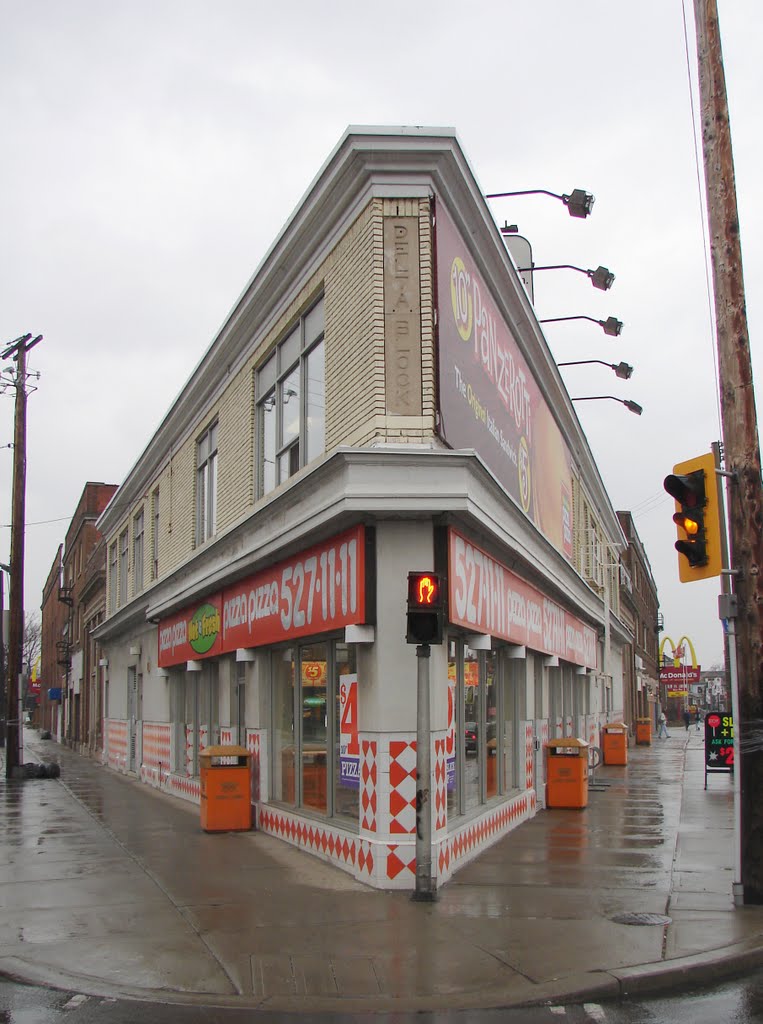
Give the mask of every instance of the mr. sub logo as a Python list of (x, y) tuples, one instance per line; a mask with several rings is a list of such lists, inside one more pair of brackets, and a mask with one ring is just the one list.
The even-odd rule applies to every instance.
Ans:
[(205, 604), (196, 610), (188, 625), (187, 639), (192, 649), (199, 654), (206, 654), (213, 646), (219, 634), (221, 626), (219, 610), (211, 605)]

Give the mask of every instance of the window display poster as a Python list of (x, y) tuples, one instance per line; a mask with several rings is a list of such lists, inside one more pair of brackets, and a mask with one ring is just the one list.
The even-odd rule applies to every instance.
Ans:
[(446, 773), (447, 789), (450, 793), (455, 790), (456, 767), (455, 718), (456, 682), (456, 662), (450, 661), (448, 667), (448, 711), (446, 741)]
[(340, 713), (340, 769), (339, 784), (347, 788), (359, 789), (359, 766), (360, 754), (358, 734), (357, 681), (357, 674), (341, 675), (339, 681)]

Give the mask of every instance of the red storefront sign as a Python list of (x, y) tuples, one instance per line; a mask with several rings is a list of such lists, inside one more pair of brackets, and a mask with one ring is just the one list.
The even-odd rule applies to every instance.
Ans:
[(365, 534), (363, 526), (358, 526), (243, 580), (207, 599), (202, 605), (184, 611), (159, 623), (159, 667), (167, 667), (191, 660), (232, 652), (238, 648), (257, 647), (365, 622)]
[(700, 682), (701, 666), (692, 667), (686, 666), (678, 666), (680, 667), (661, 668), (659, 674), (660, 682), (664, 684), (691, 684)]
[(449, 529), (449, 621), (476, 632), (485, 633), (559, 657), (571, 663), (595, 669), (597, 665), (597, 643), (595, 630), (583, 623), (454, 530)]

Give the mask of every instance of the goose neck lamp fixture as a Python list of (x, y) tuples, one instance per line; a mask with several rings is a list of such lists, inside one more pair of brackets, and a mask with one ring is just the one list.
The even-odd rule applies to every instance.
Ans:
[(584, 319), (599, 324), (606, 335), (614, 337), (621, 335), (624, 323), (613, 316), (608, 317), (606, 320), (599, 320), (593, 317), (582, 315), (540, 319), (539, 323), (557, 322)]
[(516, 191), (487, 194), (485, 198), (490, 199), (538, 194), (549, 195), (562, 201), (567, 207), (570, 216), (578, 218), (585, 218), (591, 213), (595, 199), (593, 195), (581, 189), (575, 189), (569, 194), (559, 194), (543, 189)]
[(586, 269), (571, 265), (566, 264), (564, 265), (534, 266), (518, 268), (519, 273), (544, 270), (563, 269), (572, 269), (578, 271), (587, 275), (595, 288), (606, 291), (610, 289), (615, 279), (615, 275), (605, 267), (599, 266), (596, 270)]
[(643, 409), (639, 404), (630, 400), (626, 400), (610, 395), (599, 395), (597, 396), (586, 396), (571, 398), (572, 402), (595, 400), (610, 399), (621, 403), (630, 411), (637, 415), (642, 415)]
[(560, 367), (564, 366), (590, 364), (595, 363), (607, 366), (613, 370), (618, 378), (623, 379), (630, 379), (634, 371), (634, 367), (622, 361), (618, 364), (608, 363), (605, 360), (591, 359), (579, 360), (561, 362), (557, 364)]

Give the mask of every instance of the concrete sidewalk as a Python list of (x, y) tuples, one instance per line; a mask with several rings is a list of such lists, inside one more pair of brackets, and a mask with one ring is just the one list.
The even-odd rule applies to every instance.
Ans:
[(628, 766), (598, 768), (586, 810), (547, 810), (509, 834), (456, 875), (433, 904), (415, 903), (406, 894), (371, 891), (339, 871), (260, 832), (207, 835), (200, 830), (198, 807), (160, 793), (27, 732), (25, 757), (61, 763), (61, 779), (0, 783), (5, 825), (0, 842), (0, 972), (13, 977), (91, 994), (286, 1010), (376, 1011), (501, 1006), (600, 999), (712, 981), (763, 962), (763, 907), (734, 908), (732, 899), (733, 803), (731, 777), (713, 775), (704, 791), (703, 735), (692, 728), (645, 747), (630, 748)]

